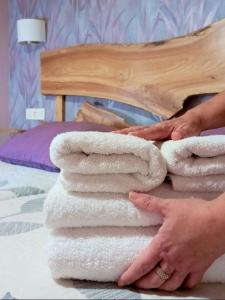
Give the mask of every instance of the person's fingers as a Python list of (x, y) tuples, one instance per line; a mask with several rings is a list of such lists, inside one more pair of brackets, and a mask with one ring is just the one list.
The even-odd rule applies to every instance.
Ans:
[(171, 134), (171, 139), (173, 140), (177, 140), (185, 138), (198, 134), (198, 132), (196, 132), (194, 128), (187, 124), (182, 124), (179, 126), (174, 128), (174, 129)]
[(171, 135), (171, 139), (174, 140), (179, 140), (183, 138), (183, 136), (182, 132), (177, 131), (173, 131)]
[(172, 124), (170, 123), (162, 122), (148, 127), (146, 128), (140, 129), (136, 131), (134, 130), (129, 132), (130, 135), (133, 135), (138, 137), (143, 138), (147, 140), (161, 140), (169, 138), (172, 132), (173, 128)]
[(128, 134), (130, 132), (131, 132), (147, 128), (149, 125), (143, 125), (145, 126), (139, 125), (141, 126), (133, 126), (126, 128), (118, 130), (113, 131), (113, 133)]
[(146, 247), (138, 256), (130, 267), (123, 273), (118, 282), (119, 287), (120, 286), (124, 286), (129, 285), (133, 283), (140, 278), (151, 271), (159, 263), (160, 259), (159, 255), (160, 251), (160, 243), (159, 243), (157, 238), (153, 238), (151, 244)]
[(163, 140), (168, 139), (177, 140), (192, 136), (197, 135), (201, 132), (188, 120), (183, 118), (176, 118), (178, 119), (173, 119), (146, 126), (135, 126), (115, 131), (115, 133), (128, 134), (136, 136), (143, 138), (147, 140)]
[(149, 194), (133, 192), (130, 192), (129, 195), (129, 199), (137, 208), (150, 212), (160, 213), (163, 217), (164, 215), (165, 217), (167, 210), (168, 199), (164, 199), (154, 196), (149, 195)]
[(164, 140), (168, 138), (169, 138), (170, 135), (166, 133), (165, 135), (164, 131), (162, 134), (160, 131), (154, 133), (152, 132), (147, 131), (149, 130), (145, 130), (141, 131), (136, 131), (128, 133), (128, 135), (130, 135), (145, 139), (146, 140), (153, 140), (157, 141)]
[[(164, 284), (164, 280), (161, 278), (159, 276), (156, 271), (157, 266), (156, 268), (146, 275), (137, 281), (135, 282), (135, 286), (142, 289), (148, 289), (159, 288)], [(166, 262), (162, 262), (161, 264), (160, 262), (160, 268), (167, 274), (172, 276), (173, 271), (174, 273), (174, 269), (173, 267), (168, 265)]]
[(115, 133), (127, 134), (143, 138), (147, 140), (162, 140), (170, 137), (171, 134), (174, 127), (174, 121), (165, 121), (158, 123), (154, 124), (145, 126), (135, 126), (120, 130), (115, 131)]
[(160, 290), (170, 291), (174, 291), (181, 287), (181, 286), (185, 279), (187, 275), (187, 273), (183, 273), (176, 271), (172, 276), (159, 287)]
[(189, 274), (182, 285), (182, 287), (188, 288), (192, 288), (196, 286), (201, 280), (204, 274), (204, 272), (196, 272)]

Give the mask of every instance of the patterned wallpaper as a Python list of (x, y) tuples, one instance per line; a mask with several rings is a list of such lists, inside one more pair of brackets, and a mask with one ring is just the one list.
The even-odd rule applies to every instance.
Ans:
[[(219, 0), (10, 0), (10, 104), (11, 126), (22, 128), (30, 128), (38, 122), (25, 120), (25, 107), (44, 107), (46, 111), (46, 120), (54, 120), (54, 97), (43, 97), (40, 93), (39, 72), (39, 55), (41, 51), (83, 43), (137, 43), (155, 41), (185, 34), (205, 26), (217, 20), (225, 17), (225, 0)], [(16, 20), (20, 18), (31, 18), (29, 17), (46, 18), (47, 22), (47, 42), (42, 45), (35, 45), (25, 46), (17, 43)], [(144, 124), (156, 121), (160, 118), (144, 111), (106, 99), (103, 104), (136, 123)], [(72, 120), (82, 101), (87, 100), (82, 97), (67, 97), (66, 114), (67, 120)], [(88, 99), (95, 103), (98, 99)]]

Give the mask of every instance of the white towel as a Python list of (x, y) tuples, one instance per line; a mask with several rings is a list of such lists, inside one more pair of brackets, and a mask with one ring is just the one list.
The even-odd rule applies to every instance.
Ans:
[[(83, 193), (69, 192), (64, 189), (59, 180), (48, 194), (44, 205), (46, 227), (53, 229), (67, 227), (84, 227), (107, 226), (145, 226), (158, 225), (162, 223), (162, 218), (157, 214), (145, 212), (136, 208), (128, 199), (128, 194), (110, 193)], [(217, 197), (218, 193), (183, 193), (173, 191), (170, 185), (166, 183), (150, 192), (149, 194), (164, 198), (185, 198), (194, 197), (206, 199), (212, 199)]]
[(182, 140), (174, 141), (168, 141), (164, 142), (161, 146), (161, 152), (166, 161), (168, 171), (175, 175), (188, 176), (195, 176), (218, 175), (225, 175), (225, 136), (219, 135), (211, 136), (190, 137)]
[(225, 190), (225, 175), (218, 175), (196, 176), (191, 176), (193, 177), (175, 175), (169, 174), (168, 177), (170, 178), (172, 185), (173, 189), (178, 192), (206, 192), (206, 191), (211, 193), (208, 194), (212, 194), (212, 192), (224, 192)]
[(58, 135), (52, 142), (50, 149), (50, 156), (53, 163), (61, 169), (60, 179), (65, 189), (69, 191), (84, 192), (112, 192), (127, 193), (131, 190), (149, 191), (161, 184), (165, 178), (166, 172), (166, 165), (158, 148), (152, 142), (132, 136), (111, 133), (89, 132), (70, 132)]
[(220, 192), (225, 191), (225, 136), (219, 135), (216, 136), (192, 137), (177, 141), (170, 141), (164, 142), (161, 146), (161, 152), (167, 163), (167, 168), (170, 173), (168, 175), (172, 182), (173, 188), (178, 191), (206, 191), (210, 192), (215, 191)]
[[(126, 228), (106, 227), (104, 228), (90, 228), (68, 229), (62, 229), (54, 232), (49, 241), (48, 248), (48, 260), (51, 271), (54, 278), (69, 278), (90, 280), (97, 281), (117, 281), (119, 277), (128, 267), (134, 260), (138, 254), (152, 239), (157, 229), (152, 227), (150, 228)], [(225, 254), (213, 263), (204, 276), (202, 282), (225, 282)]]

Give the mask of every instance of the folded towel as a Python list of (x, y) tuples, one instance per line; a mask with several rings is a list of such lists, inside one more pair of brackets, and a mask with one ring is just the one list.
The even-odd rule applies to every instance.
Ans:
[[(158, 225), (162, 223), (162, 218), (157, 214), (145, 212), (136, 208), (128, 199), (128, 194), (110, 193), (87, 193), (69, 192), (64, 189), (60, 181), (57, 182), (47, 195), (44, 206), (46, 226), (52, 229), (63, 227), (84, 227), (107, 226), (145, 226)], [(206, 199), (212, 199), (217, 197), (219, 193), (181, 193), (172, 190), (171, 185), (164, 183), (159, 187), (151, 191), (151, 195), (158, 196), (164, 198), (185, 198), (194, 197)]]
[(161, 146), (161, 152), (167, 163), (167, 168), (169, 172), (176, 175), (187, 176), (195, 176), (218, 175), (225, 175), (225, 136), (217, 135), (213, 136), (192, 137), (181, 140), (175, 141), (168, 141), (164, 142)]
[[(54, 278), (69, 278), (90, 280), (97, 281), (117, 281), (119, 277), (128, 267), (133, 261), (140, 251), (150, 242), (157, 230), (156, 228), (126, 228), (107, 227), (103, 228), (90, 228), (68, 229), (61, 229), (54, 232), (49, 241), (48, 248), (48, 260), (51, 271)], [(225, 254), (213, 263), (204, 276), (202, 282), (225, 282)]]
[(218, 135), (216, 136), (192, 137), (177, 141), (170, 141), (164, 142), (161, 146), (161, 152), (167, 163), (168, 175), (172, 183), (173, 188), (177, 191), (210, 192), (221, 192), (225, 191), (225, 136)]
[(149, 191), (161, 184), (165, 178), (166, 172), (166, 165), (164, 160), (161, 155), (159, 150), (152, 142), (132, 136), (111, 133), (89, 132), (70, 132), (58, 135), (52, 142), (50, 149), (50, 154), (52, 162), (58, 167), (62, 169), (60, 175), (60, 179), (65, 189), (69, 191), (84, 192), (112, 192), (127, 193), (131, 190)]
[(192, 177), (175, 175), (169, 174), (168, 177), (170, 178), (172, 185), (173, 189), (178, 192), (206, 192), (206, 191), (211, 193), (208, 194), (213, 194), (210, 192), (224, 192), (225, 190), (225, 175), (218, 175), (196, 176), (192, 176)]

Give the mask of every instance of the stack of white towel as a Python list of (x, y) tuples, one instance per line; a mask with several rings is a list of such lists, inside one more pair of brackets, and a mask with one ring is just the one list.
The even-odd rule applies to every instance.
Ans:
[[(149, 243), (157, 231), (157, 226), (163, 222), (158, 214), (149, 214), (136, 208), (128, 199), (128, 192), (132, 190), (146, 192), (165, 198), (184, 198), (196, 196), (211, 200), (217, 195), (214, 193), (203, 193), (199, 194), (175, 192), (168, 184), (162, 184), (167, 174), (166, 162), (170, 172), (174, 172), (170, 167), (175, 160), (175, 165), (179, 165), (177, 158), (180, 154), (175, 155), (180, 145), (173, 151), (173, 144), (178, 142), (165, 142), (161, 147), (161, 152), (153, 143), (136, 137), (111, 133), (85, 132), (72, 132), (59, 135), (53, 140), (50, 151), (51, 158), (54, 164), (59, 167), (61, 171), (58, 181), (49, 193), (45, 202), (46, 224), (51, 230), (48, 248), (49, 265), (54, 278), (70, 278), (103, 281), (117, 281), (122, 272), (129, 266), (141, 250)], [(225, 275), (222, 271), (225, 266), (225, 258), (222, 257), (210, 268), (204, 277), (204, 281), (225, 282)], [(202, 152), (192, 152), (199, 156)], [(206, 137), (195, 140), (202, 139), (206, 141)]]

